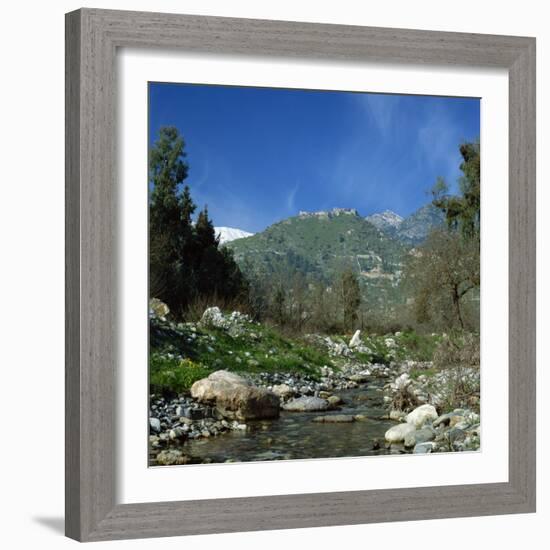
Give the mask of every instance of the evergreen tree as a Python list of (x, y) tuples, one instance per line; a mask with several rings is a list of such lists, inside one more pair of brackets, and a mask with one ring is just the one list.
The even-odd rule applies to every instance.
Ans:
[(463, 159), (460, 168), (463, 174), (459, 181), (460, 195), (449, 195), (447, 183), (441, 178), (438, 179), (432, 191), (434, 205), (445, 213), (449, 228), (453, 230), (459, 230), (465, 239), (479, 239), (480, 225), (480, 145), (479, 141), (463, 143), (460, 147), (460, 152)]
[(195, 228), (196, 232), (196, 240), (197, 244), (200, 249), (206, 249), (212, 247), (217, 249), (219, 244), (219, 239), (216, 235), (214, 226), (209, 217), (207, 206), (205, 206), (198, 216)]
[(152, 187), (150, 195), (149, 233), (150, 259), (150, 295), (165, 301), (176, 316), (181, 316), (195, 298), (212, 298), (217, 297), (225, 299), (244, 298), (248, 290), (248, 285), (233, 257), (232, 253), (224, 247), (219, 248), (219, 240), (206, 206), (198, 215), (196, 224), (193, 224), (193, 215), (196, 209), (188, 185), (180, 193), (179, 186), (187, 176), (189, 167), (185, 161), (184, 141), (175, 127), (166, 127), (160, 129), (159, 138), (150, 152), (150, 180)]
[(196, 206), (191, 197), (189, 186), (185, 185), (180, 198), (181, 220), (179, 231), (178, 254), (177, 261), (178, 279), (174, 286), (174, 290), (177, 294), (178, 310), (183, 311), (187, 306), (197, 295), (197, 287), (196, 258), (198, 254), (198, 249), (192, 220), (192, 216), (196, 209)]
[(209, 219), (207, 206), (199, 213), (195, 229), (195, 244), (197, 248), (196, 266), (197, 272), (197, 287), (198, 293), (202, 296), (210, 296), (223, 294), (222, 290), (224, 273), (223, 272), (224, 265), (223, 257), (218, 250), (218, 241), (212, 221)]
[(190, 189), (187, 185), (184, 188), (181, 199), (181, 218), (183, 223), (186, 227), (191, 228), (192, 224), (192, 216), (196, 209), (196, 206), (191, 198)]
[(222, 295), (225, 297), (229, 297), (239, 299), (244, 303), (248, 298), (250, 286), (247, 280), (244, 276), (234, 258), (232, 250), (222, 246), (219, 252), (222, 257), (223, 265), (223, 282)]
[[(192, 237), (191, 215), (195, 208), (187, 188), (182, 197), (179, 196), (178, 187), (188, 175), (188, 166), (185, 160), (185, 143), (175, 127), (162, 127), (158, 139), (151, 150), (149, 165), (151, 186), (149, 216), (150, 293), (167, 303), (174, 312), (180, 310), (182, 305), (181, 294), (183, 285), (182, 276), (182, 251), (189, 243)], [(186, 216), (182, 216), (184, 204)]]

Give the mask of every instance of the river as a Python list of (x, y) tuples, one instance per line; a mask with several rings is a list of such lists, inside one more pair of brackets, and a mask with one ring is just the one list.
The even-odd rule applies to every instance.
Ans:
[[(301, 413), (282, 411), (279, 419), (264, 421), (248, 421), (246, 430), (228, 432), (216, 437), (188, 440), (179, 444), (173, 444), (170, 448), (177, 448), (190, 457), (192, 463), (200, 463), (206, 460), (214, 463), (321, 458), (351, 457), (403, 453), (403, 447), (393, 445), (391, 449), (385, 449), (384, 434), (395, 422), (379, 418), (388, 412), (384, 407), (381, 386), (376, 383), (338, 392), (344, 402), (339, 411)], [(315, 417), (328, 414), (349, 415), (365, 415), (368, 419), (349, 423), (324, 423), (312, 422)], [(372, 444), (376, 438), (379, 442), (379, 447)]]

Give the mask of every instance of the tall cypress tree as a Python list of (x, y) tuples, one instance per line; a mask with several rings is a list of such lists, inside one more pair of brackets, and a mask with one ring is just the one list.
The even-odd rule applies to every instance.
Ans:
[(186, 246), (192, 239), (192, 227), (191, 216), (196, 207), (191, 199), (188, 187), (181, 196), (178, 191), (178, 187), (188, 175), (188, 165), (185, 160), (185, 142), (175, 127), (162, 127), (159, 132), (159, 137), (150, 151), (149, 168), (151, 189), (149, 215), (150, 294), (166, 302), (173, 311), (180, 311), (183, 305), (182, 296), (182, 270), (183, 262), (182, 253)]
[(223, 275), (221, 258), (218, 249), (218, 242), (213, 224), (209, 218), (207, 207), (204, 207), (198, 216), (195, 228), (195, 242), (198, 250), (197, 265), (197, 288), (200, 295), (205, 296), (212, 296), (219, 294), (219, 288), (222, 284), (222, 279)]
[(202, 249), (212, 247), (218, 249), (219, 240), (216, 235), (214, 225), (209, 217), (207, 205), (205, 206), (198, 216), (195, 229), (196, 231), (196, 238), (198, 246)]
[(196, 205), (192, 199), (189, 187), (186, 185), (183, 190), (180, 201), (181, 203), (181, 216), (180, 239), (177, 262), (179, 274), (176, 289), (181, 310), (183, 311), (187, 306), (195, 297), (197, 293), (197, 284), (196, 267), (198, 251), (192, 217), (196, 209)]
[(175, 127), (162, 127), (159, 132), (159, 137), (151, 150), (149, 163), (150, 179), (152, 186), (150, 197), (150, 225), (152, 230), (158, 233), (165, 232), (177, 233), (173, 229), (178, 226), (182, 216), (181, 203), (178, 193), (178, 185), (182, 183), (188, 174), (188, 165), (185, 161), (186, 154), (184, 150), (185, 142)]

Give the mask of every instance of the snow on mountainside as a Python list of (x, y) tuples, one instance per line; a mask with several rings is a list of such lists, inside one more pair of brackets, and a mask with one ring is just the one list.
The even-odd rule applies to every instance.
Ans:
[(252, 236), (254, 234), (240, 229), (228, 227), (215, 227), (216, 235), (218, 235), (220, 244), (223, 244), (234, 240)]
[(380, 213), (376, 213), (366, 217), (365, 219), (374, 225), (378, 229), (383, 231), (386, 230), (396, 229), (400, 226), (403, 221), (403, 217), (390, 210), (386, 210)]

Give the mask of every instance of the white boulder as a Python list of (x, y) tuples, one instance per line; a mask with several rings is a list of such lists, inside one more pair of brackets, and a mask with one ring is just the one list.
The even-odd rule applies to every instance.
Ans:
[(384, 339), (385, 346), (389, 349), (393, 349), (396, 347), (396, 343), (394, 338), (388, 337)]
[(214, 307), (210, 307), (205, 310), (201, 318), (201, 324), (205, 326), (209, 326), (219, 328), (223, 328), (225, 325), (225, 320), (224, 316), (219, 307), (215, 306)]
[(425, 404), (418, 407), (411, 412), (406, 416), (406, 422), (410, 424), (416, 428), (420, 428), (427, 422), (432, 422), (438, 418), (437, 412), (434, 406), (429, 404)]
[(409, 423), (404, 423), (391, 427), (385, 434), (385, 439), (390, 443), (399, 443), (404, 441), (405, 437), (415, 431), (415, 426)]
[(349, 348), (353, 348), (359, 346), (361, 343), (360, 334), (361, 332), (358, 328), (354, 334), (349, 343)]

